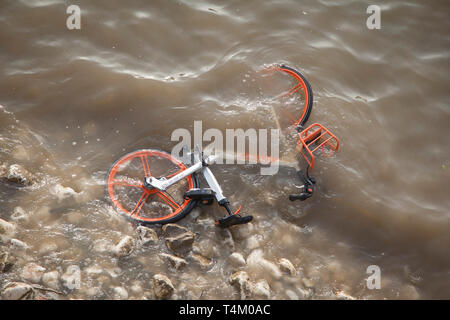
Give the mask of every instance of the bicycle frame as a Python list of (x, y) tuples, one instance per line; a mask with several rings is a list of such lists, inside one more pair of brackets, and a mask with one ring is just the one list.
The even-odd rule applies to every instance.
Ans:
[(192, 174), (200, 171), (203, 175), (210, 188), (215, 192), (215, 196), (218, 203), (222, 202), (226, 199), (220, 186), (214, 175), (208, 166), (215, 163), (216, 157), (214, 156), (210, 156), (205, 159), (201, 159), (198, 152), (194, 153), (194, 158), (196, 162), (190, 167), (177, 174), (169, 179), (163, 178), (158, 179), (153, 177), (145, 178), (144, 188), (145, 187), (155, 188), (161, 191), (165, 191), (169, 187), (174, 184)]

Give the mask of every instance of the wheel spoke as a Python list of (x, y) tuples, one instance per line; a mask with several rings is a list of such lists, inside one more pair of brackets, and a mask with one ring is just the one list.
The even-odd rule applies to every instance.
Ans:
[(151, 172), (149, 167), (147, 155), (142, 155), (140, 156), (143, 168), (144, 169), (145, 177), (149, 177), (151, 176)]
[(137, 217), (143, 205), (147, 200), (149, 195), (149, 193), (145, 192), (143, 192), (142, 196), (140, 198), (137, 203), (135, 207), (131, 213), (131, 215), (133, 215)]
[(280, 96), (281, 97), (283, 97), (294, 94), (296, 92), (301, 89), (303, 89), (302, 83), (299, 82), (299, 83), (292, 88), (288, 91)]
[(155, 193), (165, 202), (174, 209), (179, 209), (180, 207), (180, 205), (179, 205), (171, 199), (165, 195), (165, 194), (161, 192), (160, 192)]

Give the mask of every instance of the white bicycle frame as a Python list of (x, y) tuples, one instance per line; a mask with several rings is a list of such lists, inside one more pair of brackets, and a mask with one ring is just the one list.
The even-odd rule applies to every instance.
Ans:
[(164, 178), (159, 179), (152, 177), (145, 178), (145, 184), (164, 192), (167, 188), (181, 180), (194, 173), (200, 171), (203, 175), (210, 188), (215, 192), (215, 196), (218, 203), (226, 199), (220, 186), (211, 170), (207, 166), (216, 162), (216, 156), (209, 156), (205, 159), (201, 159), (200, 152), (196, 151), (193, 154), (195, 163), (191, 166), (185, 170), (168, 179)]

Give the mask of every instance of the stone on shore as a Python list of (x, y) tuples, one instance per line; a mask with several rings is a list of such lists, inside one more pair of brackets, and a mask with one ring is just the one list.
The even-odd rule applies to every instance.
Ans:
[(124, 257), (129, 255), (133, 252), (134, 248), (134, 242), (133, 238), (129, 236), (125, 236), (125, 237), (121, 239), (117, 245), (113, 248), (113, 253), (118, 257)]
[(166, 245), (170, 251), (171, 251), (178, 254), (185, 254), (191, 250), (193, 245), (194, 239), (194, 235), (192, 232), (188, 231), (186, 232), (176, 236), (166, 238)]
[(46, 286), (50, 288), (55, 290), (59, 290), (59, 272), (55, 270), (56, 271), (47, 272), (42, 275), (42, 283)]
[(32, 286), (28, 284), (20, 282), (12, 282), (8, 284), (7, 284), (3, 290), (1, 295), (2, 299), (7, 300), (31, 300), (34, 298), (35, 294), (34, 290)]
[(186, 260), (177, 256), (165, 253), (161, 253), (160, 256), (166, 258), (175, 269), (178, 270), (180, 269), (188, 264)]
[(138, 234), (140, 243), (143, 245), (152, 244), (156, 244), (158, 241), (158, 236), (156, 232), (151, 228), (150, 228), (143, 226), (139, 226), (136, 230)]
[(32, 185), (35, 181), (35, 177), (28, 171), (20, 165), (18, 164), (14, 164), (9, 167), (9, 168), (6, 173), (6, 175), (2, 178), (9, 182), (17, 184), (24, 186), (28, 186)]
[(160, 274), (156, 274), (153, 278), (153, 290), (156, 298), (159, 299), (169, 299), (172, 295), (174, 293), (175, 289), (172, 283), (168, 277), (164, 275)]
[(46, 269), (43, 267), (35, 263), (27, 263), (22, 270), (21, 277), (24, 279), (33, 283), (39, 283)]
[(241, 254), (237, 252), (233, 252), (229, 257), (229, 259), (231, 263), (234, 267), (238, 267), (245, 266), (246, 264), (246, 262), (242, 254)]
[(16, 226), (13, 224), (2, 219), (0, 219), (0, 237), (1, 241), (5, 242), (13, 237), (16, 232)]
[(280, 270), (292, 276), (295, 276), (297, 272), (295, 268), (291, 262), (287, 259), (286, 258), (282, 258), (277, 262), (279, 262)]

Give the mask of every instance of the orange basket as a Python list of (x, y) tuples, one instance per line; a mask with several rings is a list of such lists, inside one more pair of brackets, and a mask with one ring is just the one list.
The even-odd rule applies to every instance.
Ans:
[(322, 151), (322, 155), (330, 156), (338, 150), (339, 146), (339, 142), (338, 138), (327, 129), (320, 124), (314, 123), (299, 133), (299, 139), (297, 143), (297, 147), (299, 151), (305, 159), (312, 170), (314, 167), (315, 159), (314, 152), (320, 149)]

